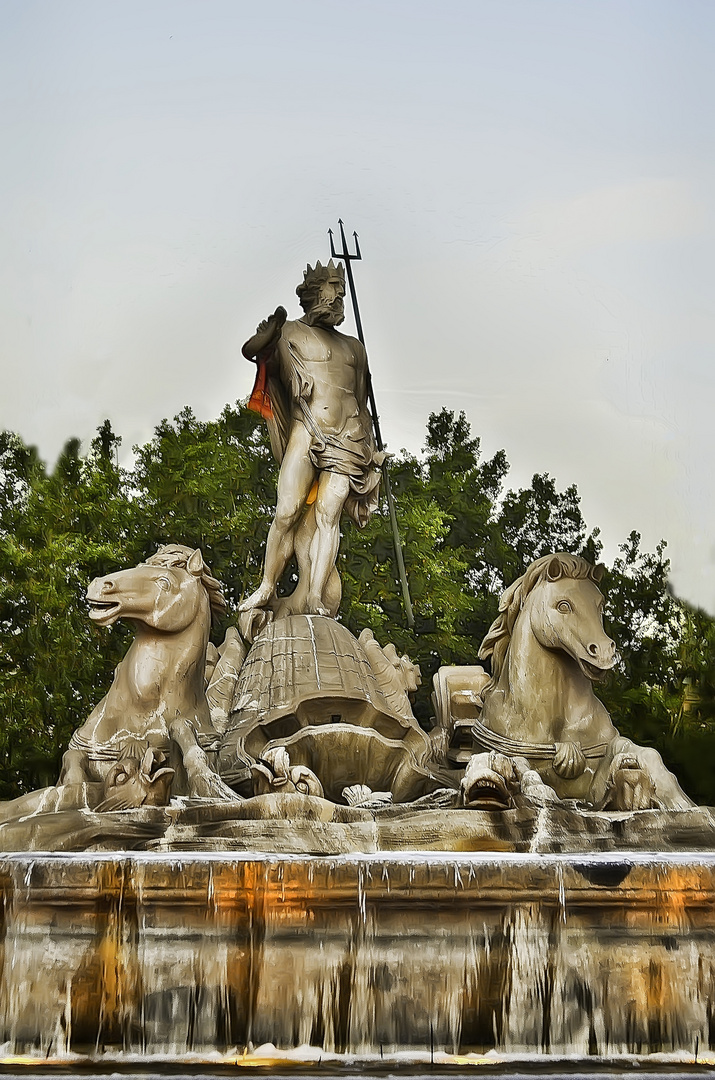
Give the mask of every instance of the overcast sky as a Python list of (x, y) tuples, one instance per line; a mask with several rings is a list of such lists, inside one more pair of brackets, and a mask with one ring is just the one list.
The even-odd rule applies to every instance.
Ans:
[(504, 446), (515, 486), (546, 470), (563, 486), (577, 482), (587, 522), (602, 527), (608, 558), (633, 527), (650, 547), (667, 538), (676, 591), (715, 614), (715, 494), (712, 415), (715, 410), (715, 185), (713, 116), (715, 5), (707, 0), (455, 0), (333, 3), (218, 0), (0, 0), (0, 357), (0, 426), (17, 431), (52, 461), (68, 436), (88, 438), (108, 416), (127, 450), (187, 403), (205, 419), (249, 392), (253, 368), (240, 357), (240, 345), (279, 302), (297, 317), (296, 287), (306, 262), (326, 257), (326, 229), (340, 217), (360, 233), (364, 260), (355, 270), (384, 436), (392, 448), (420, 449), (428, 413), (443, 406), (465, 410), (488, 455)]

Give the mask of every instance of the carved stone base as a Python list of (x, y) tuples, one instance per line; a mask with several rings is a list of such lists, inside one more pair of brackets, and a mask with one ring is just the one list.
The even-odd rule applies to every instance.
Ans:
[(99, 1062), (118, 1054), (179, 1060), (190, 1054), (235, 1057), (268, 1042), (283, 1052), (308, 1044), (324, 1055), (349, 1053), (367, 1059), (401, 1050), (413, 1054), (495, 1053), (540, 1058), (545, 1054), (616, 1058), (660, 1052), (709, 1052), (715, 980), (715, 857), (619, 855), (566, 857), (504, 854), (391, 855), (331, 858), (188, 854), (179, 855), (13, 856), (0, 861), (3, 910), (0, 1034), (7, 1051), (46, 1063), (70, 1052)]
[(413, 803), (369, 808), (342, 806), (313, 795), (267, 793), (235, 804), (205, 800), (176, 800), (169, 806), (102, 814), (76, 810), (60, 811), (0, 825), (0, 850), (11, 852), (221, 851), (319, 855), (418, 851), (451, 852), (487, 851), (556, 853), (611, 852), (636, 849), (642, 852), (715, 851), (715, 812), (708, 807), (682, 811), (583, 812), (560, 805), (538, 808), (522, 798), (514, 809), (496, 811), (450, 808), (438, 804), (440, 799), (457, 800), (457, 792), (437, 792)]

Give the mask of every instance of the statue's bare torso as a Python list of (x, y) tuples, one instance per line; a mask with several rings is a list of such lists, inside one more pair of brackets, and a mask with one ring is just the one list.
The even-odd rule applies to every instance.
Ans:
[(306, 401), (318, 426), (323, 433), (338, 438), (345, 437), (354, 441), (367, 439), (371, 442), (371, 426), (365, 403), (367, 364), (365, 349), (357, 339), (343, 334), (335, 329), (307, 325), (302, 319), (285, 323), (277, 349), (280, 381), (288, 388), (292, 401), (293, 421), (305, 422), (299, 403), (300, 396)]

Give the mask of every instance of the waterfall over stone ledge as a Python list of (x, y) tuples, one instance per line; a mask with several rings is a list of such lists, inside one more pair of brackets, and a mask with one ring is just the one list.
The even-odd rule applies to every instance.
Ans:
[(396, 1053), (600, 1056), (706, 1053), (715, 1041), (711, 1006), (715, 973), (715, 855), (631, 853), (552, 855), (501, 853), (389, 853), (330, 857), (208, 852), (5, 856), (0, 862), (3, 898), (1, 1021), (6, 1054), (45, 1060), (74, 1054), (96, 1061), (134, 1054), (179, 1060), (188, 1055), (234, 1057), (269, 1043), (283, 1054), (302, 1046), (367, 1060)]

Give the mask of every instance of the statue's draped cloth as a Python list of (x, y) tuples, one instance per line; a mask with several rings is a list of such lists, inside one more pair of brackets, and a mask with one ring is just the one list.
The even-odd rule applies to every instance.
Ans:
[(311, 435), (310, 458), (317, 471), (330, 471), (349, 477), (350, 491), (343, 509), (360, 528), (364, 526), (378, 505), (382, 455), (376, 452), (370, 427), (361, 416), (348, 418), (339, 433), (325, 431), (309, 407), (313, 389), (313, 381), (292, 345), (288, 342), (287, 355), (281, 359), (281, 379), (271, 373), (270, 354), (257, 357), (258, 371), (248, 407), (257, 412), (266, 420), (273, 453), (279, 464), (283, 458), (295, 412), (291, 408), (291, 401), (296, 402), (300, 411), (298, 416)]

